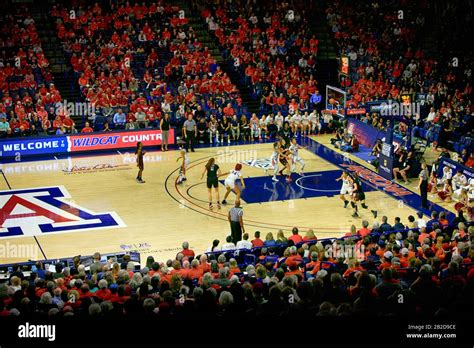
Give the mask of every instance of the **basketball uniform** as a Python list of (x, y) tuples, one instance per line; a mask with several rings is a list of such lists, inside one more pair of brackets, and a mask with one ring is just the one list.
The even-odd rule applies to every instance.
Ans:
[(225, 180), (225, 186), (231, 188), (232, 190), (235, 186), (235, 181), (241, 178), (242, 176), (241, 172), (236, 170), (232, 170), (228, 176)]
[(219, 169), (219, 165), (215, 164), (211, 166), (210, 167), (207, 172), (207, 187), (209, 188), (213, 188), (211, 187), (217, 188), (218, 186), (218, 178), (217, 174)]
[(342, 178), (342, 182), (343, 182), (340, 192), (341, 195), (350, 194), (352, 193), (353, 187), (348, 176), (346, 178)]
[(301, 167), (301, 170), (302, 172), (305, 166), (305, 163), (301, 157), (299, 157), (299, 148), (297, 144), (291, 144), (289, 148), (289, 150), (291, 154), (292, 160), (292, 165), (291, 170), (293, 173), (296, 168), (296, 163), (300, 163)]

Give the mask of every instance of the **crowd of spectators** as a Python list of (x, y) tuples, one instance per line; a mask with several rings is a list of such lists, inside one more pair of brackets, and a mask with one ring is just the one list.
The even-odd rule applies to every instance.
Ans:
[[(448, 57), (444, 52), (452, 51), (449, 46), (436, 47), (440, 54), (425, 51), (425, 41), (431, 29), (427, 27), (426, 8), (436, 6), (425, 1), (409, 3), (405, 1), (371, 2), (354, 2), (339, 0), (330, 4), (326, 11), (326, 17), (334, 36), (334, 40), (341, 55), (349, 57), (350, 75), (341, 79), (341, 84), (348, 92), (347, 108), (356, 108), (370, 101), (389, 100), (393, 102), (410, 103), (415, 106), (396, 121), (396, 131), (403, 136), (414, 127), (414, 135), (432, 142), (435, 147), (447, 147), (460, 153), (465, 147), (470, 153), (474, 148), (472, 133), (474, 124), (472, 112), (472, 55), (467, 52), (464, 56)], [(366, 115), (363, 120), (380, 129), (386, 128), (389, 123), (376, 115)]]
[[(79, 257), (74, 257), (74, 265), (69, 268), (58, 262), (53, 270), (38, 262), (29, 277), (25, 277), (19, 266), (14, 268), (8, 281), (0, 285), (0, 316), (17, 316), (27, 318), (88, 317), (118, 318), (174, 318), (213, 317), (224, 318), (249, 317), (310, 318), (316, 316), (382, 316), (388, 315), (448, 317), (470, 315), (474, 308), (474, 226), (469, 226), (473, 216), (464, 217), (462, 209), (457, 217), (448, 222), (446, 213), (433, 212), (428, 220), (421, 214), (407, 217), (406, 221), (396, 217), (392, 225), (385, 216), (371, 224), (365, 219), (358, 230), (355, 225), (343, 238), (319, 240), (313, 231), (307, 231), (303, 237), (296, 227), (288, 238), (280, 230), (275, 238), (271, 232), (264, 237), (257, 231), (252, 239), (247, 233), (235, 244), (230, 237), (222, 247), (216, 239), (206, 253), (197, 255), (185, 241), (175, 258), (160, 263), (150, 256), (140, 266), (130, 261), (128, 254), (120, 262), (113, 258), (103, 262), (100, 253), (94, 254), (92, 264), (86, 268)], [(400, 295), (405, 300), (400, 305)]]
[(311, 32), (309, 23), (313, 4), (309, 3), (291, 5), (287, 2), (262, 1), (257, 3), (245, 0), (230, 2), (223, 1), (212, 1), (196, 2), (196, 7), (201, 9), (201, 15), (206, 22), (209, 30), (216, 38), (223, 55), (241, 75), (243, 83), (251, 86), (254, 99), (260, 100), (262, 113), (275, 113), (280, 111), (285, 115), (299, 110), (300, 114), (314, 109), (322, 104), (315, 76), (316, 60), (319, 41), (315, 34)]
[(226, 74), (216, 63), (209, 49), (199, 42), (184, 12), (180, 8), (161, 1), (146, 3), (136, 2), (117, 5), (112, 4), (108, 7), (97, 4), (85, 7), (54, 7), (51, 14), (55, 18), (58, 36), (63, 43), (66, 55), (72, 66), (82, 94), (99, 111), (100, 117), (94, 120), (94, 130), (102, 130), (106, 121), (111, 128), (131, 128), (156, 127), (165, 113), (169, 115), (173, 124), (179, 127), (191, 112), (198, 112), (196, 119), (219, 112), (230, 103), (233, 114), (240, 114), (245, 111), (239, 92)]
[(0, 18), (0, 138), (21, 136), (35, 135), (41, 132), (54, 132), (53, 122), (58, 114), (62, 120), (65, 116), (57, 105), (62, 99), (53, 82), (53, 76), (49, 67), (49, 63), (43, 52), (35, 21), (26, 5), (17, 5), (13, 9), (7, 8), (1, 10)]

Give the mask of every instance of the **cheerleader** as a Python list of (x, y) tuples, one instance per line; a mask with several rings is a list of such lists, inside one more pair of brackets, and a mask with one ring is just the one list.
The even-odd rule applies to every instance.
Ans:
[(242, 164), (238, 163), (233, 170), (229, 173), (223, 174), (224, 175), (228, 174), (228, 175), (224, 182), (226, 189), (226, 191), (222, 204), (227, 204), (226, 198), (227, 198), (231, 191), (233, 189), (236, 195), (236, 201), (240, 200), (241, 192), (240, 188), (236, 185), (236, 181), (239, 179), (242, 187), (242, 190), (245, 189), (245, 185), (241, 171), (242, 167)]
[(438, 197), (443, 201), (447, 203), (451, 202), (452, 200), (453, 191), (452, 186), (452, 179), (447, 179), (444, 183), (443, 190), (438, 192)]
[(473, 209), (472, 204), (474, 201), (474, 187), (473, 189), (474, 184), (474, 179), (470, 179), (473, 183), (470, 185), (460, 189), (459, 197), (458, 198), (459, 202), (456, 203), (454, 207), (455, 207), (456, 211), (461, 211), (459, 210), (467, 211), (468, 215), (472, 221), (472, 215)]
[(181, 160), (181, 164), (177, 181), (177, 184), (181, 184), (183, 182), (187, 180), (186, 175), (187, 168), (189, 167), (190, 161), (188, 153), (185, 150), (183, 146), (183, 145), (182, 141), (179, 146), (180, 146), (180, 156), (176, 159), (177, 162)]
[(300, 174), (302, 177), (305, 164), (304, 160), (300, 157), (299, 158), (298, 150), (305, 148), (297, 144), (296, 138), (292, 138), (290, 148), (289, 146), (289, 151), (291, 155), (291, 160), (292, 164), (291, 168), (291, 172), (295, 172), (296, 167), (296, 163), (298, 163), (301, 165)]
[(438, 182), (437, 173), (434, 171), (432, 171), (429, 179), (428, 186), (428, 192), (432, 194), (436, 194), (438, 192), (437, 188), (438, 186)]

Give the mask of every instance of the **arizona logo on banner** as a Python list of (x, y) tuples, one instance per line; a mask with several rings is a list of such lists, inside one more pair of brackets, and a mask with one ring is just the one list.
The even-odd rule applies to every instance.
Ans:
[(5, 237), (13, 237), (43, 235), (53, 233), (73, 232), (107, 228), (127, 227), (115, 212), (95, 213), (70, 201), (71, 196), (64, 186), (54, 186), (52, 187), (45, 187), (4, 191), (0, 191), (0, 238)]

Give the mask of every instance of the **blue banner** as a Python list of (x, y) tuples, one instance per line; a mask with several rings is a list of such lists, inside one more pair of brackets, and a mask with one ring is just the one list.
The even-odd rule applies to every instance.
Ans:
[[(388, 139), (389, 135), (386, 131), (382, 131), (370, 125), (358, 120), (349, 118), (348, 121), (348, 132), (352, 134), (356, 134), (357, 138), (361, 144), (371, 149), (374, 146), (377, 139)], [(399, 147), (404, 145), (404, 141), (400, 138), (396, 136), (393, 136), (393, 143), (397, 143)]]
[(29, 156), (43, 154), (62, 154), (68, 152), (68, 144), (66, 136), (50, 136), (52, 137), (36, 138), (15, 138), (3, 140), (0, 141), (0, 157), (5, 158), (10, 158), (18, 156)]
[(467, 167), (451, 159), (447, 158), (442, 158), (439, 162), (439, 164), (437, 170), (438, 177), (441, 178), (443, 175), (443, 168), (446, 166), (450, 167), (452, 170), (453, 177), (459, 169), (460, 170), (461, 170), (466, 177), (469, 182), (469, 179), (474, 179), (474, 169), (472, 168)]

